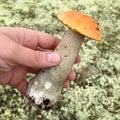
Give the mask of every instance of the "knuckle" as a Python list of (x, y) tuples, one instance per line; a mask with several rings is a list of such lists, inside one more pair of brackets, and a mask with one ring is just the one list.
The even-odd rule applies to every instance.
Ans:
[(34, 51), (34, 67), (37, 67), (41, 65), (42, 59), (42, 54), (38, 51)]
[(40, 62), (41, 55), (40, 54), (38, 51), (34, 51), (34, 66), (37, 67)]

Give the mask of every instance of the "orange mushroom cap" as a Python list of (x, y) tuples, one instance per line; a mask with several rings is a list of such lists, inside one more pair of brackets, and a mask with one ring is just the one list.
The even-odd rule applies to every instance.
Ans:
[(60, 14), (58, 15), (58, 19), (64, 24), (71, 28), (72, 29), (78, 32), (83, 35), (96, 40), (101, 41), (102, 36), (101, 34), (101, 30), (99, 24), (91, 17), (80, 13), (80, 12), (72, 10), (73, 11), (68, 11)]

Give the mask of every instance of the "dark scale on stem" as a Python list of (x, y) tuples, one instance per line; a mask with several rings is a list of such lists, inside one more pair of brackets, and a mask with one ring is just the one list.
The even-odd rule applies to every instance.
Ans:
[(50, 100), (48, 99), (46, 99), (42, 101), (44, 102), (39, 105), (35, 104), (39, 109), (48, 110), (49, 110), (53, 107), (51, 106), (49, 106)]
[(45, 110), (49, 110), (53, 107), (51, 106), (47, 107), (46, 105), (44, 109)]
[(50, 100), (48, 99), (46, 99), (43, 101), (44, 105), (48, 105), (50, 102)]
[(42, 104), (36, 106), (40, 109), (42, 109)]
[(67, 57), (67, 55), (64, 56)]
[(30, 96), (30, 101), (33, 103), (35, 103), (35, 100), (31, 97)]
[[(35, 105), (40, 109), (46, 110), (50, 110), (52, 107), (53, 106), (49, 106), (45, 105), (45, 106), (42, 104), (38, 105)], [(44, 106), (44, 107), (43, 108), (43, 106)]]

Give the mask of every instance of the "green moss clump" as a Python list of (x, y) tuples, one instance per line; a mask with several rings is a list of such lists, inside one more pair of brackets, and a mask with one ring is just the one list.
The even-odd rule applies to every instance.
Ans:
[(88, 39), (88, 37), (82, 46), (80, 53), (82, 59), (80, 64), (73, 66), (77, 73), (77, 77), (75, 82), (72, 82), (70, 89), (64, 89), (59, 102), (56, 107), (49, 111), (43, 111), (41, 112), (37, 111), (32, 107), (27, 102), (15, 89), (8, 86), (4, 87), (0, 85), (0, 96), (1, 94), (0, 103), (0, 119), (3, 120), (40, 120), (38, 119), (45, 120), (120, 120), (120, 64), (120, 21), (119, 19), (120, 15), (120, 4), (119, 0), (94, 0), (90, 1), (86, 0), (82, 1), (83, 0), (49, 0), (1, 0), (0, 3), (0, 25), (3, 26), (20, 27), (24, 27), (35, 30), (46, 32), (61, 38), (66, 29), (56, 18), (57, 14), (71, 9), (80, 11), (93, 17), (98, 21), (102, 29), (103, 33), (103, 40), (101, 43), (97, 43)]

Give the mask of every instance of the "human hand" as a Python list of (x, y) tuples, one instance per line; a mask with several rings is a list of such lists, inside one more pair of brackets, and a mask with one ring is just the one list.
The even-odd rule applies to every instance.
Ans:
[[(43, 68), (51, 67), (59, 64), (61, 60), (59, 54), (55, 52), (51, 51), (54, 50), (56, 48), (60, 40), (48, 34), (36, 31), (34, 31), (22, 28), (16, 28), (4, 27), (0, 27), (0, 73), (0, 84), (3, 85), (9, 85), (13, 86), (19, 90), (24, 96), (25, 94), (25, 90), (24, 92), (25, 85), (26, 87), (28, 83), (25, 78), (27, 73), (32, 73), (36, 74)], [(75, 73), (72, 69), (70, 73), (70, 74), (64, 84), (64, 87), (69, 87), (70, 81), (74, 79), (75, 79)], [(80, 61), (80, 57), (78, 55), (75, 62), (79, 62)]]

